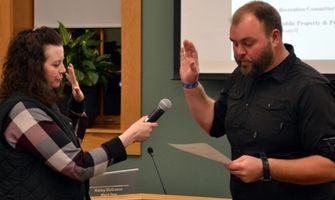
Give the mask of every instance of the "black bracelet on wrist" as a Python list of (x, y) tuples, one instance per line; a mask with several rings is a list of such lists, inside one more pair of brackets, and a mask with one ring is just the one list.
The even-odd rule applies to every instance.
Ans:
[(263, 177), (260, 179), (263, 181), (270, 181), (271, 179), (270, 173), (270, 169), (268, 159), (265, 153), (261, 152), (263, 153), (260, 153), (260, 159), (262, 160), (263, 168)]
[(183, 88), (188, 89), (192, 89), (198, 87), (198, 83), (199, 84), (197, 80), (196, 82), (192, 83), (182, 83)]

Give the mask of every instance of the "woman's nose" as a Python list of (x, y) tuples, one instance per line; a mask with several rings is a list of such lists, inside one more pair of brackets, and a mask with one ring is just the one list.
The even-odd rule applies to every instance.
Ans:
[(62, 74), (66, 73), (66, 69), (64, 64), (62, 64), (60, 68), (60, 73)]

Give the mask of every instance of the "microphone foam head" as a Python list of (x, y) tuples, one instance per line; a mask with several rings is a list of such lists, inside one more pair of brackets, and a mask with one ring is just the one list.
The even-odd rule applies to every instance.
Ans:
[(172, 102), (168, 99), (162, 99), (159, 103), (159, 107), (163, 110), (165, 111), (171, 108), (172, 106)]

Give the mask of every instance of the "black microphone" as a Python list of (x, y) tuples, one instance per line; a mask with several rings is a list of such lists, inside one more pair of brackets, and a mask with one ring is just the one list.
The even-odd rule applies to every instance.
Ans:
[(164, 194), (168, 194), (167, 193), (166, 191), (163, 183), (158, 169), (154, 159), (153, 156), (153, 149), (152, 147), (148, 147), (147, 150), (151, 157), (155, 167), (157, 173), (161, 184), (162, 188), (164, 192)]
[(145, 121), (148, 122), (155, 122), (161, 117), (163, 113), (172, 107), (172, 104), (170, 100), (168, 99), (162, 99), (159, 103), (157, 107), (156, 107), (154, 111), (152, 111), (152, 112)]

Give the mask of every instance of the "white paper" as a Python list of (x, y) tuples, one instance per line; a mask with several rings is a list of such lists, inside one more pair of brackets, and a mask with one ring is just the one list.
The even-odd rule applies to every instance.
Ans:
[(232, 161), (228, 157), (209, 145), (205, 143), (201, 143), (183, 144), (173, 144), (169, 143), (169, 145), (182, 151), (183, 151), (200, 156), (212, 160), (225, 164), (228, 164)]

